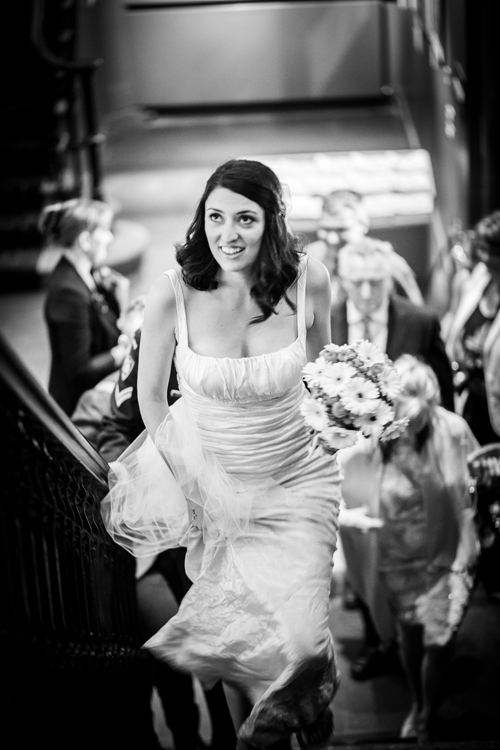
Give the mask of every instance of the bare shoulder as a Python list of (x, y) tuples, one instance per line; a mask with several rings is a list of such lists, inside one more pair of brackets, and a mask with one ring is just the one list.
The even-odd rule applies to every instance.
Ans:
[(309, 258), (316, 258), (322, 261), (326, 256), (326, 243), (322, 240), (315, 240), (305, 247), (305, 249)]
[(167, 274), (161, 274), (153, 283), (148, 294), (147, 299), (145, 313), (145, 317), (150, 319), (153, 316), (161, 315), (163, 319), (166, 316), (175, 318), (176, 304), (176, 298), (172, 282)]
[(308, 256), (307, 265), (307, 293), (315, 295), (323, 293), (330, 288), (330, 280), (329, 273), (325, 265), (321, 261), (314, 257)]

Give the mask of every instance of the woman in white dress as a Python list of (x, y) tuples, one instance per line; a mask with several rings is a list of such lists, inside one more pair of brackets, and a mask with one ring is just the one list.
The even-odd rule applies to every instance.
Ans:
[[(280, 182), (271, 169), (256, 161), (232, 160), (218, 168), (208, 181), (183, 244), (176, 248), (181, 271), (170, 270), (155, 280), (147, 300), (139, 360), (138, 397), (146, 432), (112, 465), (111, 490), (102, 508), (107, 527), (115, 539), (139, 558), (179, 544), (187, 547), (186, 570), (193, 583), (177, 614), (144, 645), (155, 656), (196, 675), (206, 687), (220, 679), (246, 697), (252, 709), (239, 728), (239, 748), (270, 747), (296, 734), (300, 748), (327, 749), (334, 729), (330, 705), (338, 684), (332, 639), (328, 626), (330, 580), (340, 498), (339, 473), (335, 456), (310, 454), (310, 435), (298, 408), (305, 393), (301, 370), (330, 340), (330, 280), (324, 264), (303, 254), (298, 239), (288, 230)], [(165, 399), (172, 360), (176, 366), (182, 398), (169, 408)]]

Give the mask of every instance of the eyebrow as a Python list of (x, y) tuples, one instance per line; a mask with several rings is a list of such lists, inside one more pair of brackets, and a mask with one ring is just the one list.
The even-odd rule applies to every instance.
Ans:
[[(257, 212), (252, 210), (253, 209), (248, 209), (237, 212), (237, 215), (252, 213), (252, 214), (257, 215)], [(224, 213), (224, 211), (220, 209), (219, 208), (206, 206), (204, 210), (210, 211), (212, 210), (220, 213)]]

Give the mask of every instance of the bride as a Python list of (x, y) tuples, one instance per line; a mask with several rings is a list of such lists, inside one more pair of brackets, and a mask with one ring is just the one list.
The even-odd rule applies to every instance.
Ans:
[[(328, 623), (330, 582), (340, 497), (340, 476), (335, 456), (310, 455), (310, 436), (299, 410), (305, 391), (301, 370), (330, 340), (330, 280), (324, 264), (305, 255), (287, 225), (281, 185), (275, 173), (258, 161), (232, 160), (219, 167), (209, 179), (183, 243), (176, 248), (180, 270), (168, 270), (155, 281), (147, 299), (139, 358), (138, 389), (139, 403), (146, 430), (112, 467), (109, 492), (102, 511), (112, 537), (138, 557), (180, 545), (187, 546), (186, 570), (193, 583), (177, 614), (144, 645), (154, 656), (192, 673), (208, 688), (219, 679), (245, 697), (250, 709), (246, 717), (235, 717), (240, 748), (287, 747), (294, 732), (300, 748), (328, 748), (334, 726), (330, 706), (339, 681)], [(172, 359), (176, 366), (182, 398), (169, 408), (165, 399)]]

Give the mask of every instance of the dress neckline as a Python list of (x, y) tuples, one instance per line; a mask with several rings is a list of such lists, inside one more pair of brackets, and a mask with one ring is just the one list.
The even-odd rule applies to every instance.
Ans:
[(213, 360), (223, 362), (247, 362), (273, 356), (288, 350), (300, 344), (303, 348), (306, 334), (305, 319), (305, 299), (307, 256), (303, 257), (298, 277), (295, 282), (297, 291), (296, 296), (296, 323), (297, 335), (293, 342), (274, 351), (245, 357), (216, 357), (212, 355), (199, 354), (190, 347), (189, 342), (184, 293), (177, 269), (171, 269), (165, 272), (169, 277), (173, 286), (176, 299), (177, 317), (176, 332), (177, 344), (194, 356), (206, 360)]
[(212, 355), (205, 355), (195, 352), (187, 343), (184, 348), (189, 351), (193, 355), (205, 359), (211, 359), (219, 361), (234, 361), (234, 362), (251, 360), (268, 357), (278, 354), (293, 347), (298, 343), (300, 343), (300, 337), (298, 336), (294, 341), (289, 344), (271, 352), (264, 353), (255, 355), (251, 355), (243, 357), (231, 357), (227, 356), (221, 357), (216, 357)]

